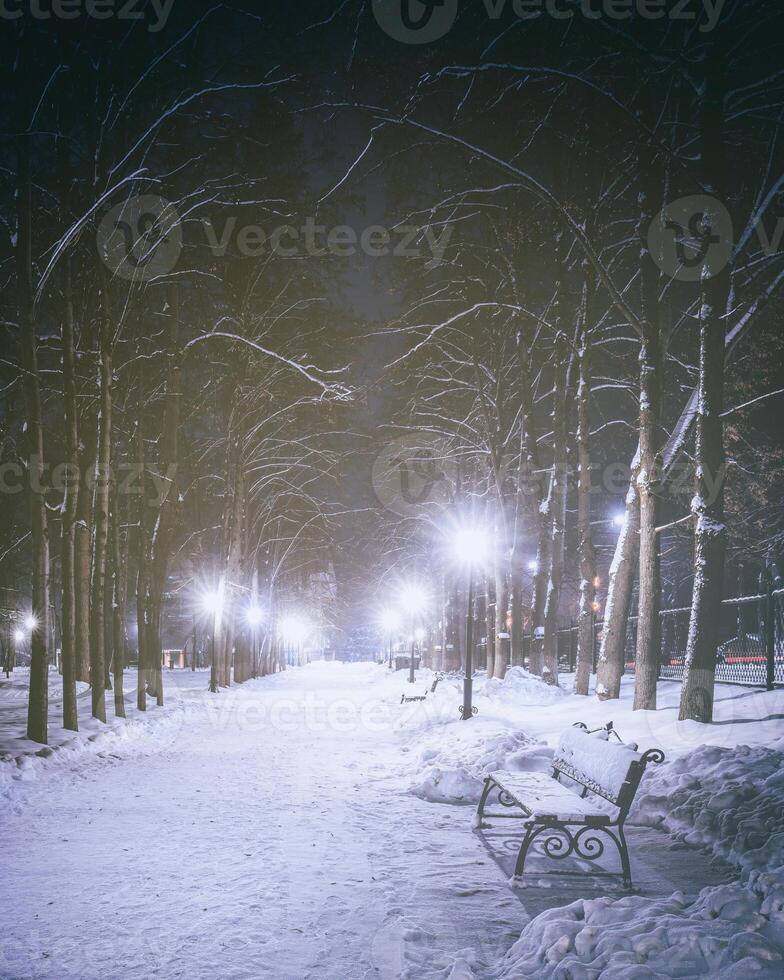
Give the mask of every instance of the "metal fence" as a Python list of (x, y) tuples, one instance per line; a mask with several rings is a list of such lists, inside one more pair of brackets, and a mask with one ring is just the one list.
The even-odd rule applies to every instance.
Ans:
[[(723, 600), (720, 615), (716, 670), (716, 681), (771, 688), (777, 685), (784, 685), (784, 588), (756, 595)], [(682, 679), (687, 645), (691, 607), (661, 610), (661, 649), (659, 676), (665, 679)], [(577, 652), (577, 626), (560, 629), (557, 634), (559, 671), (574, 672)], [(637, 624), (637, 616), (629, 616), (627, 628), (625, 659), (625, 671), (634, 673)], [(598, 620), (595, 625), (594, 666), (601, 643), (603, 623)], [(527, 660), (531, 639), (527, 636), (524, 641), (524, 655)]]

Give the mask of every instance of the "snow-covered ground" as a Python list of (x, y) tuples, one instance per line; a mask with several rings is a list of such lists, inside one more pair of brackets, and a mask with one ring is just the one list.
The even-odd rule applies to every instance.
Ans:
[[(76, 738), (52, 727), (56, 750), (39, 752), (23, 738), (22, 674), (0, 688), (1, 977), (337, 978), (523, 978), (780, 977), (784, 971), (784, 826), (784, 693), (720, 687), (716, 725), (677, 722), (677, 684), (661, 683), (659, 712), (632, 712), (627, 682), (620, 702), (603, 703), (549, 687), (515, 668), (505, 681), (476, 682), (477, 718), (459, 721), (460, 681), (446, 677), (425, 702), (400, 705), (401, 694), (425, 693), (433, 676), (423, 670), (412, 688), (401, 675), (370, 664), (313, 664), (210, 696), (204, 672), (167, 672), (167, 706), (110, 726), (87, 724)], [(663, 748), (669, 760), (645, 777), (629, 834), (638, 893), (630, 897), (585, 878), (570, 892), (535, 881), (524, 890), (509, 886), (516, 832), (475, 834), (468, 805), (475, 803), (483, 774), (493, 768), (545, 769), (560, 732), (579, 719), (591, 725), (611, 720), (625, 739)]]

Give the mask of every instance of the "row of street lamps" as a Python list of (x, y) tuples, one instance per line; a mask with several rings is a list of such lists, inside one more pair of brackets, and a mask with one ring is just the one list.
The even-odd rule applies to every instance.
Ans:
[[(465, 633), (465, 655), (463, 701), (460, 712), (463, 720), (471, 719), (473, 712), (473, 618), (472, 611), (476, 570), (487, 562), (491, 552), (490, 535), (481, 525), (466, 524), (452, 529), (448, 536), (448, 549), (452, 558), (467, 574)], [(413, 582), (401, 590), (396, 607), (384, 609), (380, 618), (381, 628), (388, 638), (389, 648), (389, 665), (392, 666), (393, 637), (405, 625), (409, 626), (410, 646), (409, 682), (414, 682), (414, 658), (416, 633), (415, 626), (416, 618), (421, 615), (427, 603), (425, 588)], [(619, 528), (626, 522), (625, 514), (617, 513), (607, 520), (594, 522), (598, 524), (610, 523)], [(528, 563), (528, 570), (535, 574), (539, 568), (536, 559)]]
[[(203, 612), (209, 617), (211, 625), (210, 654), (210, 673), (209, 692), (216, 693), (218, 689), (216, 666), (216, 636), (220, 631), (222, 620), (228, 604), (225, 580), (222, 576), (216, 588), (204, 590), (200, 597), (200, 605)], [(283, 643), (299, 649), (312, 633), (311, 624), (303, 617), (296, 614), (286, 614), (278, 620), (276, 632), (278, 637)], [(243, 610), (242, 617), (245, 624), (251, 630), (252, 658), (255, 665), (259, 627), (269, 618), (262, 607), (252, 598)]]

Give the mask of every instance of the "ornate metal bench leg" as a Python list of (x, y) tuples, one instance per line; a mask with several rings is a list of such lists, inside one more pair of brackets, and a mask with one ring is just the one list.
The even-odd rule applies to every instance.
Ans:
[(632, 889), (632, 881), (628, 849), (623, 830), (623, 825), (618, 826), (619, 849), (623, 872), (623, 883), (626, 888)]
[(518, 878), (522, 877), (527, 853), (534, 834), (534, 824), (527, 826), (526, 834), (522, 842), (516, 863), (513, 877)]
[(482, 823), (484, 815), (484, 808), (488, 797), (495, 782), (490, 777), (486, 777), (484, 781), (484, 788), (479, 803), (476, 815), (474, 821), (474, 828), (477, 829), (482, 826)]

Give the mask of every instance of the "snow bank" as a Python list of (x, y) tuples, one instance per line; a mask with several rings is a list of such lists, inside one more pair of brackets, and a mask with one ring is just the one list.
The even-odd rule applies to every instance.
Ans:
[(713, 853), (745, 870), (771, 868), (781, 864), (784, 853), (784, 752), (762, 747), (740, 746), (734, 749), (703, 745), (690, 754), (647, 770), (630, 818), (634, 822), (661, 827), (689, 845), (706, 847)]
[[(477, 805), (481, 793), (484, 777), (491, 772), (500, 769), (515, 771), (551, 771), (552, 750), (521, 732), (492, 733), (485, 738), (472, 739), (462, 754), (456, 744), (442, 744), (436, 747), (431, 743), (420, 753), (418, 777), (410, 789), (413, 794), (430, 802)], [(476, 734), (479, 725), (472, 734)]]
[(44, 773), (75, 772), (86, 757), (118, 758), (129, 753), (142, 754), (146, 751), (159, 751), (174, 744), (185, 726), (187, 707), (179, 701), (160, 709), (150, 709), (146, 715), (138, 713), (126, 720), (113, 718), (98, 731), (91, 720), (82, 724), (85, 730), (71, 734), (70, 738), (48, 746), (39, 746), (27, 751), (0, 751), (0, 807), (17, 805), (17, 791), (23, 784), (39, 778)]
[(482, 679), (476, 684), (474, 701), (480, 712), (467, 725), (456, 715), (455, 706), (459, 699), (461, 680), (447, 677), (437, 688), (437, 697), (426, 711), (418, 713), (418, 720), (400, 726), (418, 737), (410, 793), (431, 802), (476, 805), (481, 794), (484, 776), (498, 769), (514, 771), (550, 771), (553, 750), (544, 743), (520, 730), (518, 719), (527, 706), (554, 704), (568, 698), (567, 693), (558, 687), (549, 685), (520, 668), (511, 668), (504, 679)]
[(503, 680), (493, 678), (484, 681), (479, 690), (479, 698), (486, 700), (494, 706), (540, 707), (562, 703), (570, 696), (565, 689), (557, 685), (551, 685), (521, 667), (511, 667)]
[(498, 967), (498, 978), (578, 980), (637, 980), (661, 978), (713, 976), (719, 980), (742, 980), (781, 977), (784, 965), (784, 868), (775, 872), (753, 873), (747, 885), (735, 884), (704, 889), (693, 902), (678, 893), (659, 899), (631, 896), (615, 901), (607, 897), (578, 900), (565, 907), (551, 909), (533, 918)]
[(704, 745), (689, 754), (648, 770), (629, 820), (663, 828), (687, 846), (701, 847), (749, 872), (747, 880), (704, 889), (692, 901), (679, 892), (663, 898), (630, 896), (617, 900), (607, 897), (580, 900), (561, 908), (553, 908), (533, 918), (498, 967), (498, 977), (570, 980), (638, 980), (659, 978), (712, 976), (720, 980), (782, 977), (784, 968), (784, 753), (773, 748), (741, 746), (734, 749)]

